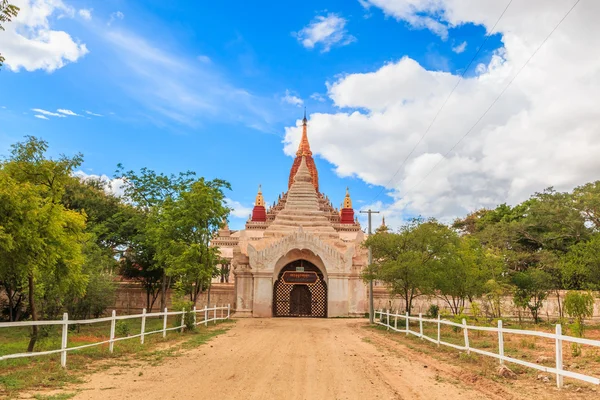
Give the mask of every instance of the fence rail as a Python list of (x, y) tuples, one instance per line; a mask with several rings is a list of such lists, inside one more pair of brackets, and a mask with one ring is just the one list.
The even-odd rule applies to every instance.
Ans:
[[(438, 319), (423, 318), (421, 313), (418, 317), (406, 314), (394, 313), (382, 309), (375, 312), (375, 318), (379, 313), (379, 319), (376, 319), (376, 323), (394, 331), (413, 335), (439, 345), (443, 345), (458, 349), (499, 359), (501, 365), (506, 361), (557, 375), (556, 382), (559, 388), (563, 386), (563, 377), (567, 377), (598, 385), (600, 385), (600, 378), (594, 377), (563, 369), (563, 351), (562, 346), (563, 342), (568, 342), (600, 347), (600, 341), (563, 335), (561, 325), (557, 324), (554, 333), (503, 328), (502, 320), (498, 320), (498, 327), (487, 327), (467, 325), (466, 320), (462, 319), (462, 324), (446, 320), (442, 320), (438, 314)], [(504, 352), (504, 334), (513, 334), (534, 336), (555, 340), (555, 367), (549, 367), (506, 356)], [(469, 330), (495, 332), (498, 336), (498, 354), (491, 352), (471, 347), (469, 343)], [(442, 324), (463, 329), (464, 342), (463, 346), (450, 343), (441, 340), (441, 328)], [(423, 334), (423, 323), (432, 323), (437, 325), (437, 338), (432, 338)], [(419, 322), (419, 332), (410, 329), (410, 320)], [(404, 329), (398, 327), (398, 318), (404, 319)], [(394, 319), (393, 324), (390, 324), (390, 318)]]
[[(163, 312), (147, 313), (145, 307), (141, 314), (117, 316), (114, 309), (111, 316), (93, 319), (77, 320), (69, 320), (68, 313), (63, 313), (63, 320), (43, 321), (28, 321), (0, 323), (0, 328), (21, 327), (49, 325), (62, 325), (61, 348), (54, 350), (11, 354), (0, 356), (0, 361), (10, 359), (39, 356), (52, 354), (61, 353), (61, 363), (62, 367), (66, 367), (67, 361), (67, 352), (100, 345), (109, 344), (109, 352), (113, 353), (115, 342), (123, 340), (133, 339), (139, 337), (142, 345), (144, 342), (145, 336), (153, 334), (160, 333), (166, 338), (166, 331), (179, 330), (182, 332), (185, 328), (185, 314), (193, 313), (194, 325), (204, 324), (206, 327), (210, 321), (215, 323), (219, 320), (225, 320), (230, 318), (231, 309), (229, 305), (219, 307), (215, 306), (211, 308), (205, 307), (201, 309), (194, 308), (188, 311), (184, 310), (180, 311), (169, 311), (166, 307)], [(68, 347), (68, 329), (69, 325), (91, 324), (111, 321), (110, 334), (110, 339), (104, 341), (92, 343), (74, 347)], [(115, 333), (116, 321), (130, 319), (141, 318), (141, 329), (139, 334), (132, 335), (124, 337), (115, 337)], [(148, 317), (160, 317), (163, 316), (163, 325), (162, 329), (146, 332), (145, 329), (145, 322)], [(167, 320), (168, 316), (176, 316), (181, 315), (181, 325), (167, 328)], [(202, 318), (197, 318), (199, 313)], [(217, 315), (219, 310), (221, 316)]]

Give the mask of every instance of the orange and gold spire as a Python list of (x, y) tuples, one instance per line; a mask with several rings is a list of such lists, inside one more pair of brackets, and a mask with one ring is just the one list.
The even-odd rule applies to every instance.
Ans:
[(347, 186), (346, 191), (346, 193), (345, 198), (343, 204), (343, 208), (352, 208), (352, 203), (349, 192), (349, 188)]
[(264, 199), (262, 194), (261, 185), (259, 185), (258, 191), (255, 202), (255, 205), (252, 212), (251, 220), (258, 222), (266, 222), (266, 210), (264, 204)]
[(340, 222), (343, 224), (353, 224), (354, 222), (354, 211), (352, 207), (352, 202), (350, 196), (348, 186), (346, 189), (346, 193), (342, 207), (341, 214), (341, 218)]
[(308, 139), (307, 132), (307, 124), (306, 111), (305, 109), (303, 121), (303, 128), (301, 140), (298, 148), (294, 162), (291, 169), (288, 184), (288, 190), (294, 182), (295, 175), (302, 161), (302, 157), (306, 157), (306, 163), (311, 176), (312, 183), (318, 193), (319, 191), (318, 174)]
[(255, 201), (255, 206), (264, 206), (264, 199), (262, 194), (261, 185), (259, 185), (258, 192)]
[(308, 140), (307, 133), (307, 126), (306, 109), (304, 113), (303, 124), (303, 130), (301, 140), (297, 151), (296, 154), (297, 157), (308, 156), (306, 157), (311, 156), (312, 158), (312, 154)]

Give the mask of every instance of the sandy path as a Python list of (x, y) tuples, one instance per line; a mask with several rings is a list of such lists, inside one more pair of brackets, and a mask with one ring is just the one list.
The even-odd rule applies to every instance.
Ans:
[(199, 398), (222, 399), (453, 399), (494, 399), (514, 397), (481, 387), (471, 388), (457, 380), (452, 370), (434, 367), (421, 357), (404, 357), (395, 349), (389, 350), (381, 335), (361, 327), (365, 322), (348, 319), (240, 319), (231, 330), (206, 344), (179, 357), (171, 359), (156, 367), (123, 367), (94, 374), (80, 389), (77, 399), (176, 399)]

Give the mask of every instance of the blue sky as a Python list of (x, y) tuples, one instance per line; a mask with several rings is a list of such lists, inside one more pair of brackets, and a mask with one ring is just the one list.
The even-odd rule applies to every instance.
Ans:
[[(6, 65), (0, 73), (0, 154), (6, 154), (10, 145), (30, 134), (49, 141), (52, 154), (83, 152), (85, 159), (83, 172), (112, 176), (118, 162), (130, 170), (145, 167), (167, 173), (190, 170), (208, 178), (222, 178), (231, 182), (233, 189), (227, 197), (251, 209), (258, 184), (262, 184), (266, 201), (270, 203), (285, 189), (292, 159), (284, 153), (285, 128), (298, 124), (305, 105), (309, 115), (358, 112), (367, 115), (375, 112), (364, 107), (344, 107), (328, 97), (328, 86), (350, 74), (368, 74), (408, 56), (428, 71), (444, 71), (455, 77), (467, 64), (484, 38), (487, 28), (475, 21), (450, 26), (447, 37), (394, 17), (387, 10), (356, 1), (250, 2), (136, 1), (108, 0), (104, 1), (64, 0), (64, 8), (53, 10), (48, 16), (46, 29), (67, 33), (73, 42), (86, 48), (72, 61), (64, 59), (64, 65), (52, 69)], [(336, 166), (322, 156), (312, 141), (320, 176), (320, 187), (337, 205), (342, 201), (346, 186), (350, 187), (356, 210), (371, 202), (382, 187), (354, 173), (342, 177), (335, 173)], [(327, 18), (337, 18), (336, 32), (311, 46), (309, 29)], [(496, 50), (502, 47), (501, 34), (490, 39), (474, 64), (487, 64)], [(403, 160), (400, 156), (387, 163), (388, 171), (381, 174), (379, 181), (387, 181)], [(232, 217), (230, 226), (240, 228), (246, 218)], [(380, 199), (384, 208), (398, 199), (386, 196)], [(364, 129), (364, 142), (370, 142), (370, 131)], [(80, 116), (71, 116), (57, 110), (69, 110)], [(309, 138), (315, 123), (310, 119)], [(475, 67), (466, 76), (476, 76)], [(60, 117), (39, 110), (66, 116)]]

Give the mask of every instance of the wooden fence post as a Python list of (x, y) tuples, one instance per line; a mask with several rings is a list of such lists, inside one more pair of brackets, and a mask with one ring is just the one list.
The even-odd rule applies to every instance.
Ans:
[(166, 338), (166, 336), (167, 330), (166, 332), (167, 327), (168, 311), (166, 306), (164, 309), (163, 326), (163, 338)]
[(563, 377), (560, 373), (563, 369), (563, 356), (562, 341), (561, 337), (562, 335), (562, 331), (561, 324), (557, 324), (555, 334), (556, 332), (555, 346), (556, 344), (556, 367), (557, 373), (556, 377), (557, 387), (562, 389), (563, 383)]
[(140, 340), (141, 344), (144, 344), (144, 337), (146, 318), (146, 308), (143, 308), (142, 314), (141, 327), (141, 333)]
[[(498, 320), (498, 337), (499, 351), (499, 355), (504, 358), (504, 346), (503, 333), (502, 328), (503, 330), (503, 325), (502, 320)], [(500, 358), (500, 364), (503, 366), (504, 362), (503, 358)]]
[(465, 347), (467, 351), (467, 354), (470, 354), (470, 350), (468, 334), (467, 326), (465, 317), (462, 319), (464, 336), (465, 343)]
[(421, 340), (423, 337), (423, 324), (422, 313), (419, 313), (419, 322), (420, 336)]
[(390, 328), (389, 318), (390, 314), (389, 310), (390, 309), (386, 310), (386, 325), (388, 331)]
[(230, 304), (228, 304), (227, 307), (227, 319), (231, 318), (230, 317)]
[(437, 320), (437, 345), (439, 348), (441, 341), (441, 321), (440, 323), (441, 317), (438, 311)]
[(214, 323), (216, 326), (217, 320), (217, 306), (215, 303), (214, 308)]
[(395, 315), (394, 322), (394, 328), (397, 332), (397, 324), (399, 311), (398, 309)]
[(208, 323), (208, 310), (207, 305), (205, 305), (204, 314), (205, 314), (204, 319), (205, 327), (207, 327)]
[(68, 324), (68, 313), (64, 313), (63, 316), (62, 334), (61, 349), (63, 350), (61, 353), (61, 365), (63, 368), (66, 367), (67, 353), (67, 346)]
[(405, 313), (406, 321), (405, 319), (406, 331), (406, 332), (407, 337), (409, 333), (409, 313), (407, 312)]
[(183, 333), (185, 325), (185, 308), (183, 308), (182, 311), (181, 317), (182, 319), (180, 329), (180, 333)]
[(110, 335), (109, 352), (113, 354), (114, 346), (115, 333), (116, 323), (116, 310), (112, 310), (112, 318), (111, 322)]
[(193, 309), (193, 321), (195, 327), (196, 325), (196, 306), (194, 306)]

